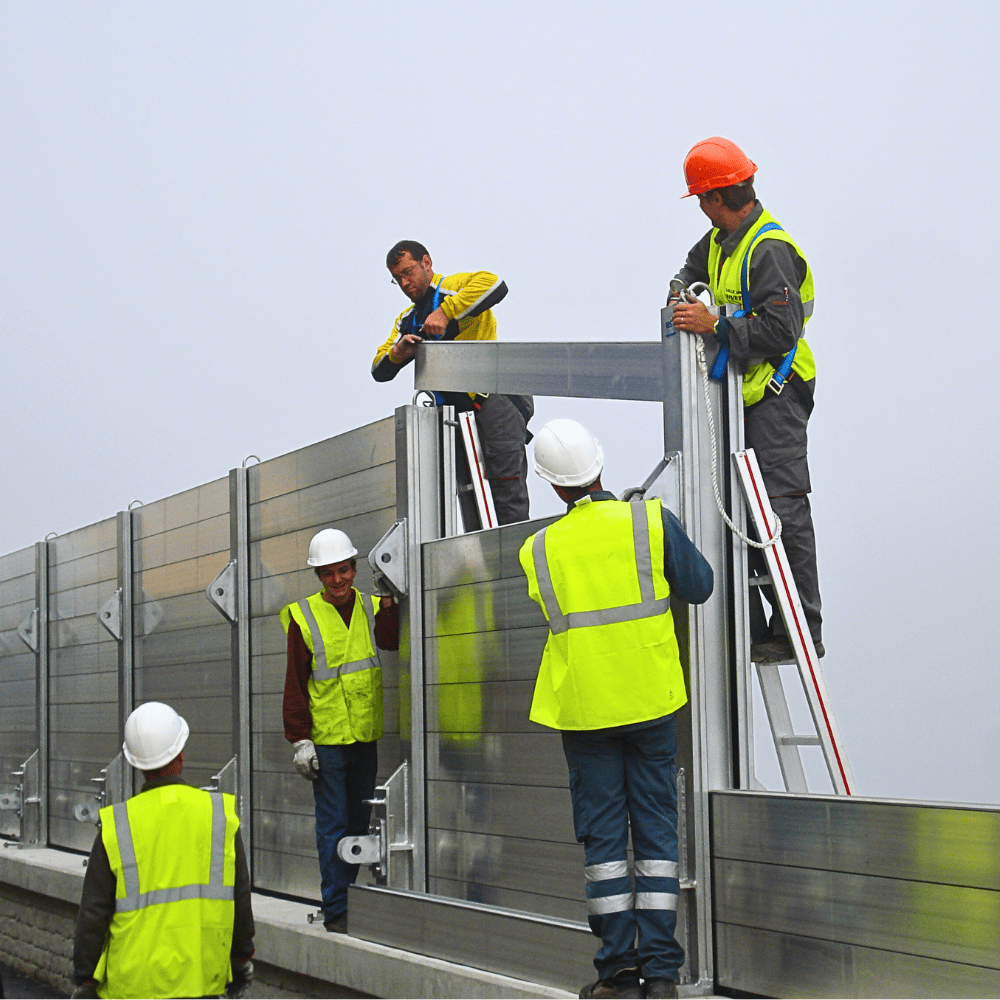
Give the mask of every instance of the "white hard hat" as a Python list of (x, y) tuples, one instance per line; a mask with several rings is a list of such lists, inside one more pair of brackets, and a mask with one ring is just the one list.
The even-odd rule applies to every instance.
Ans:
[(313, 537), (310, 543), (307, 565), (311, 567), (318, 567), (338, 563), (353, 558), (357, 555), (357, 550), (346, 533), (337, 529), (328, 528), (320, 531)]
[(154, 770), (171, 762), (182, 750), (189, 736), (189, 725), (171, 706), (157, 702), (148, 702), (133, 711), (126, 721), (123, 751), (126, 758), (132, 766), (145, 771)]
[(591, 484), (600, 476), (604, 461), (600, 443), (579, 423), (570, 419), (561, 418), (550, 421), (539, 431), (534, 440), (534, 467), (537, 474), (550, 483), (561, 486), (582, 486)]

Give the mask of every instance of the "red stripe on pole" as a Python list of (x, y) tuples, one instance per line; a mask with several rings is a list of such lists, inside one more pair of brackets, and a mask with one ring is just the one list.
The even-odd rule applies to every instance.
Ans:
[[(776, 551), (771, 551), (781, 577), (781, 584), (785, 594), (802, 647), (805, 652), (807, 665), (815, 696), (820, 707), (825, 725), (835, 756), (838, 769), (847, 795), (853, 794), (841, 757), (839, 745), (833, 732), (828, 713), (816, 679), (815, 666), (809, 653), (809, 647), (804, 640), (803, 624), (799, 619), (783, 565)], [(746, 467), (747, 473), (754, 490), (755, 498), (761, 518), (767, 527), (769, 541), (773, 536), (773, 529), (766, 516), (766, 510), (761, 498), (761, 493), (751, 465), (745, 452), (741, 457)]]

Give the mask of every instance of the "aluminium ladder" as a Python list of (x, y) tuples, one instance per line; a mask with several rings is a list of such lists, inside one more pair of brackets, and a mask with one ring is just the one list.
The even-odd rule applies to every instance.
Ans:
[[(778, 663), (759, 663), (755, 664), (782, 776), (788, 792), (809, 793), (800, 750), (804, 746), (819, 746), (822, 750), (835, 794), (847, 795), (854, 794), (854, 779), (831, 708), (819, 661), (804, 615), (780, 536), (777, 541), (763, 549), (769, 576), (755, 579), (751, 584), (772, 586), (792, 647), (798, 673), (815, 728), (815, 734), (796, 734), (793, 727)], [(734, 453), (733, 459), (746, 504), (759, 539), (766, 541), (773, 537), (776, 523), (754, 452), (749, 449)]]

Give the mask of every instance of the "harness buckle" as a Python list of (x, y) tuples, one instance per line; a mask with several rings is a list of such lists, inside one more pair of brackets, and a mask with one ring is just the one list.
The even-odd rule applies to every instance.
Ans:
[(772, 390), (776, 395), (780, 395), (787, 383), (788, 379), (783, 379), (778, 371), (776, 371), (768, 381), (766, 388)]

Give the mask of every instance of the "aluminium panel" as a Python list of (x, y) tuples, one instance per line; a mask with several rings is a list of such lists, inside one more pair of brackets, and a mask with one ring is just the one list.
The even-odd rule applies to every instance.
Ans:
[(582, 977), (593, 976), (594, 939), (586, 925), (485, 905), (411, 892), (382, 888), (355, 886), (348, 889), (352, 936), (428, 956), (565, 989), (576, 988)]
[(562, 843), (489, 834), (429, 828), (427, 832), (428, 874), (486, 887), (494, 887), (582, 901), (584, 897), (583, 848), (575, 843)]
[(391, 463), (362, 470), (340, 478), (312, 486), (298, 492), (279, 496), (250, 506), (249, 519), (252, 540), (319, 525), (324, 526), (367, 513), (374, 507), (385, 507), (383, 498), (392, 496), (395, 485), (395, 467)]
[(1000, 995), (1000, 973), (996, 969), (941, 960), (865, 946), (818, 939), (792, 933), (779, 933), (751, 926), (732, 925), (718, 920), (715, 925), (717, 948), (716, 986), (772, 997), (831, 998), (994, 998)]
[(870, 799), (743, 792), (721, 792), (712, 794), (713, 856), (958, 885), (1000, 890), (1000, 807), (969, 806)]
[(279, 495), (294, 492), (365, 469), (395, 462), (394, 418), (390, 416), (275, 458), (248, 467), (248, 486), (250, 503), (255, 504)]
[[(12, 775), (38, 747), (38, 735), (36, 725), (36, 657), (19, 638), (16, 630), (35, 608), (36, 585), (34, 545), (0, 556), (0, 678), (4, 679), (0, 686), (0, 794), (17, 793), (17, 780)], [(0, 811), (0, 837), (16, 837), (19, 832), (19, 822), (15, 811)]]
[(716, 858), (713, 868), (713, 883), (717, 922), (757, 927), (783, 934), (798, 934), (822, 940), (912, 954), (934, 959), (993, 968), (1000, 968), (1000, 893), (991, 890), (868, 875)]
[[(569, 787), (558, 788), (538, 786), (436, 780), (428, 783), (428, 826), (460, 832), (505, 835), (524, 839), (576, 844)], [(578, 861), (582, 865), (582, 850)]]
[(119, 751), (118, 722), (117, 643), (98, 623), (98, 611), (117, 588), (117, 518), (110, 518), (59, 536), (48, 543), (48, 756), (48, 787), (49, 841), (52, 846), (88, 851), (93, 840), (93, 827), (75, 821), (74, 810), (77, 805), (94, 805), (95, 786), (92, 781)]
[[(282, 707), (286, 665), (286, 639), (277, 614), (288, 603), (321, 590), (313, 571), (304, 565), (310, 539), (319, 529), (333, 525), (347, 532), (359, 550), (356, 587), (370, 593), (371, 574), (364, 558), (395, 519), (395, 468), (394, 421), (389, 418), (248, 468), (249, 576), (251, 695), (252, 731), (250, 739), (254, 833), (254, 883), (256, 887), (319, 900), (319, 870), (316, 855), (314, 805), (311, 785), (299, 777), (292, 766), (292, 749), (284, 737)], [(383, 780), (398, 766), (400, 744), (396, 732), (398, 668), (391, 656), (384, 663), (386, 734), (379, 742), (379, 780)]]
[[(255, 848), (253, 852), (253, 868), (255, 888), (290, 895), (318, 905), (321, 899), (319, 866), (315, 855), (309, 858), (278, 851)], [(255, 825), (261, 820), (255, 811), (254, 818)]]
[(510, 784), (525, 784), (558, 788), (567, 786), (567, 771), (560, 736), (554, 732), (533, 733), (485, 733), (475, 742), (459, 743), (447, 740), (437, 733), (429, 733), (427, 739), (428, 779), (469, 781)]
[[(435, 876), (429, 878), (428, 893), (475, 903), (482, 903), (510, 910), (517, 910), (536, 915), (574, 922), (586, 927), (587, 912), (582, 893), (575, 899), (543, 895), (537, 892), (525, 892), (493, 886), (486, 886), (473, 882), (466, 882)], [(594, 948), (598, 945), (595, 939)]]

